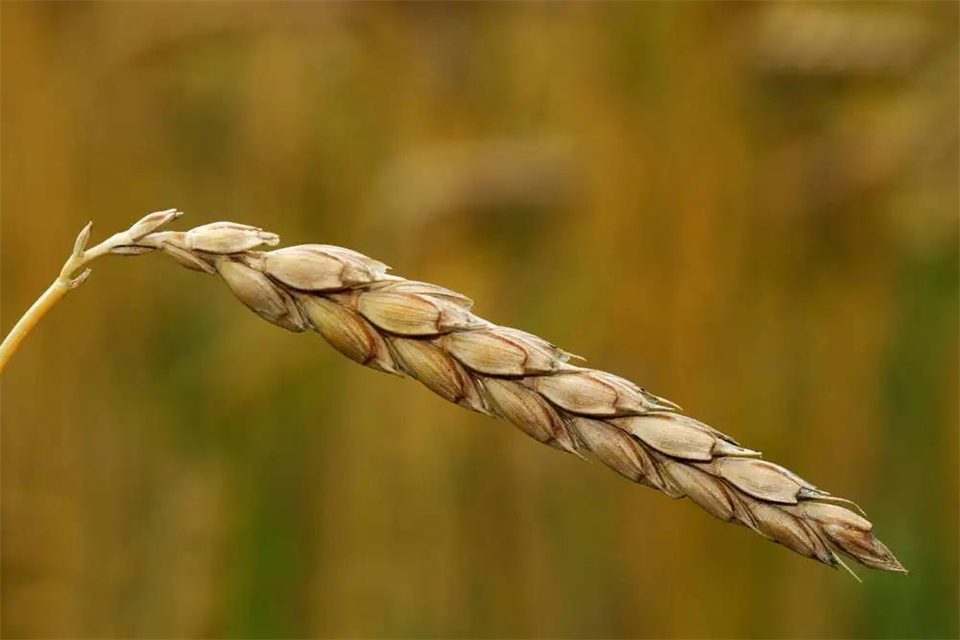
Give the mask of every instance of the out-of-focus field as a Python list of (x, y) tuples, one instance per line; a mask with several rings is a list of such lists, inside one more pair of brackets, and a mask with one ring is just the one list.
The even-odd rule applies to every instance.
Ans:
[(323, 242), (348, 246), (385, 260), (399, 273), (466, 292), (484, 317), (543, 335), (606, 370), (634, 379), (832, 492), (856, 499), (912, 574), (900, 576), (860, 570), (864, 585), (603, 469), (537, 444), (509, 425), (451, 406), (416, 384), (355, 366), (314, 335), (292, 335), (250, 314), (216, 281), (154, 256), (103, 259), (83, 288), (56, 309), (13, 360), (2, 379), (2, 630), (4, 637), (955, 637), (958, 633), (958, 5), (954, 3), (618, 3), (614, 4), (90, 3), (1, 3), (0, 92), (2, 171), (2, 327), (5, 332), (60, 268), (81, 225), (94, 219), (96, 238), (123, 228), (148, 211), (175, 206), (187, 211), (182, 227), (223, 219), (262, 225), (290, 243)]

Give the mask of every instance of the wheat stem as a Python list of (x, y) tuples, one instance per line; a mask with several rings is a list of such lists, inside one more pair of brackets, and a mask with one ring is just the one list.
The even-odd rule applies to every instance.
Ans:
[(74, 250), (65, 262), (60, 273), (45, 291), (22, 316), (0, 344), (0, 373), (4, 370), (11, 357), (17, 352), (25, 338), (50, 311), (53, 307), (71, 291), (84, 282), (89, 274), (89, 268), (76, 277), (72, 275), (106, 251), (98, 251), (106, 242), (89, 251), (82, 250), (92, 226), (91, 222), (79, 233)]
[(88, 264), (98, 258), (111, 253), (123, 253), (117, 250), (123, 247), (131, 247), (144, 240), (162, 226), (183, 214), (175, 209), (170, 209), (149, 214), (125, 231), (113, 235), (106, 240), (89, 249), (86, 248), (92, 228), (92, 222), (87, 224), (80, 232), (75, 240), (73, 250), (65, 262), (58, 276), (45, 291), (21, 317), (0, 344), (0, 374), (4, 370), (12, 356), (18, 351), (25, 338), (52, 309), (61, 300), (71, 291), (85, 282), (90, 273)]
[(4, 339), (0, 347), (0, 372), (3, 371), (8, 361), (19, 348), (23, 341), (29, 333), (57, 303), (68, 293), (69, 289), (58, 277), (22, 316)]

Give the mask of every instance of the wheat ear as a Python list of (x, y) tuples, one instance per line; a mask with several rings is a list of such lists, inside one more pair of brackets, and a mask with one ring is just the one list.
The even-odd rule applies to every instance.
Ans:
[(477, 412), (506, 419), (532, 438), (567, 453), (589, 452), (622, 476), (676, 498), (687, 497), (716, 518), (742, 525), (802, 555), (834, 567), (844, 566), (839, 553), (873, 569), (907, 572), (886, 546), (873, 535), (871, 523), (836, 498), (782, 467), (766, 461), (725, 434), (680, 413), (680, 407), (616, 375), (571, 364), (572, 355), (532, 334), (490, 323), (473, 313), (471, 299), (439, 286), (390, 275), (385, 264), (349, 249), (326, 245), (303, 245), (262, 252), (257, 247), (277, 245), (279, 237), (256, 227), (227, 222), (207, 224), (185, 232), (159, 230), (181, 214), (174, 209), (150, 215), (91, 250), (85, 250), (90, 225), (78, 237), (74, 251), (54, 285), (23, 318), (0, 347), (0, 370), (27, 333), (55, 302), (83, 281), (89, 270), (73, 280), (71, 275), (95, 258), (105, 254), (136, 255), (159, 250), (187, 268), (219, 276), (245, 305), (268, 321), (294, 332), (316, 331), (345, 356), (361, 364), (388, 373), (409, 375), (443, 398)]

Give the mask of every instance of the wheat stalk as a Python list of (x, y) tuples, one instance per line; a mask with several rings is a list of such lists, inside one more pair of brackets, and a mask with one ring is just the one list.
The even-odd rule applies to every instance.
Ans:
[(185, 232), (159, 230), (181, 213), (169, 210), (150, 214), (129, 229), (86, 251), (90, 225), (82, 231), (60, 276), (0, 345), (0, 371), (26, 334), (61, 297), (84, 281), (90, 269), (75, 279), (71, 275), (101, 254), (132, 255), (161, 251), (187, 268), (219, 276), (245, 305), (266, 320), (296, 333), (314, 329), (342, 354), (359, 363), (387, 373), (408, 375), (447, 400), (483, 414), (505, 418), (536, 440), (577, 456), (585, 450), (625, 477), (676, 498), (687, 497), (716, 518), (744, 526), (800, 554), (833, 567), (844, 566), (839, 553), (877, 570), (906, 572), (897, 559), (872, 533), (872, 524), (838, 499), (780, 466), (761, 460), (759, 453), (742, 447), (733, 438), (680, 413), (679, 406), (613, 374), (572, 364), (574, 356), (532, 334), (488, 322), (473, 313), (471, 299), (443, 287), (390, 275), (385, 264), (349, 249), (325, 245), (304, 245), (263, 252), (257, 247), (278, 245), (279, 237), (255, 227), (226, 222), (207, 224)]

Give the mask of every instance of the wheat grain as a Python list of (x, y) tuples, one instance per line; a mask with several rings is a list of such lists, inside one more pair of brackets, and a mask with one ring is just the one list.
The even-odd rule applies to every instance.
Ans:
[(872, 523), (837, 502), (845, 503), (780, 466), (760, 459), (760, 453), (742, 447), (732, 438), (681, 413), (679, 406), (615, 375), (570, 363), (574, 356), (532, 334), (488, 322), (473, 313), (471, 299), (439, 286), (389, 275), (387, 265), (351, 250), (325, 245), (304, 245), (269, 251), (256, 250), (263, 245), (277, 245), (279, 237), (255, 227), (226, 222), (207, 224), (186, 232), (158, 231), (180, 213), (171, 211), (155, 213), (93, 249), (84, 252), (89, 227), (78, 238), (72, 261), (65, 265), (61, 279), (105, 252), (129, 256), (158, 250), (192, 270), (218, 275), (245, 305), (266, 320), (296, 333), (312, 328), (349, 359), (384, 372), (409, 375), (446, 400), (484, 414), (504, 418), (536, 440), (568, 453), (588, 452), (624, 477), (676, 498), (687, 497), (714, 517), (744, 526), (800, 554), (834, 567), (844, 566), (839, 553), (872, 568), (905, 573), (904, 567), (872, 532)]

